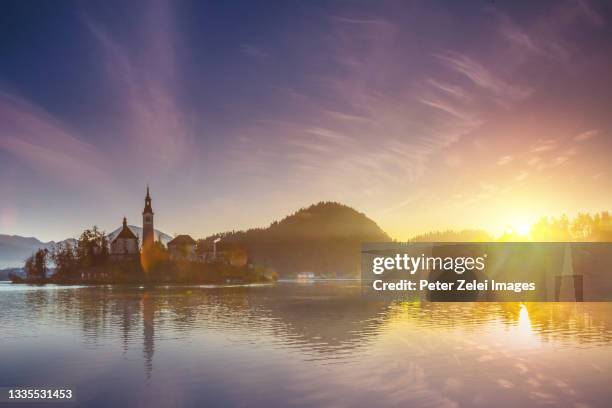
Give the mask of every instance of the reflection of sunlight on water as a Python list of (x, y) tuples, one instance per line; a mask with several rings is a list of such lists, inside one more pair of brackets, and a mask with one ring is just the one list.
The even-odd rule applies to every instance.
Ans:
[(525, 304), (521, 304), (520, 307), (518, 322), (518, 326), (519, 332), (526, 334), (531, 334), (532, 332), (531, 323), (528, 310)]
[(498, 323), (502, 326), (494, 325), (500, 330), (496, 330), (496, 336), (500, 342), (504, 344), (506, 348), (515, 349), (531, 348), (542, 344), (543, 342), (541, 337), (534, 326), (533, 316), (530, 316), (530, 311), (526, 304), (509, 303), (505, 305), (507, 315), (498, 317)]
[(512, 336), (506, 337), (515, 345), (524, 347), (525, 346), (533, 346), (541, 343), (541, 338), (537, 336), (533, 329), (532, 323), (527, 306), (522, 303), (519, 306), (519, 310), (517, 323), (513, 331)]
[(422, 330), (426, 333), (445, 333), (445, 335), (455, 335), (464, 340), (468, 338), (479, 337), (478, 343), (503, 344), (506, 349), (522, 349), (541, 345), (545, 340), (542, 335), (544, 330), (548, 337), (560, 330), (548, 326), (553, 323), (558, 324), (557, 320), (551, 321), (549, 307), (519, 303), (434, 303), (402, 302), (391, 305), (383, 324), (379, 329), (379, 333), (392, 332), (396, 335), (404, 332), (413, 338), (415, 330)]
[[(117, 396), (124, 405), (171, 406), (247, 405), (258, 406), (294, 404), (316, 406), (378, 406), (385, 405), (427, 407), (485, 406), (512, 407), (540, 404), (609, 406), (609, 367), (612, 356), (612, 304), (514, 303), (439, 303), (414, 301), (372, 302), (362, 299), (360, 286), (283, 283), (276, 286), (232, 287), (169, 286), (160, 288), (119, 286), (82, 288), (77, 290), (0, 291), (0, 362), (0, 383), (13, 383), (16, 373), (34, 384), (52, 378), (59, 365), (67, 383), (74, 383), (81, 395)], [(40, 359), (42, 349), (48, 359)]]

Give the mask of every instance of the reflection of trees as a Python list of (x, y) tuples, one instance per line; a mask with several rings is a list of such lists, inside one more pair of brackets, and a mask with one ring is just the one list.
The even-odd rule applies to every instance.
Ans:
[(251, 335), (265, 335), (314, 354), (346, 351), (360, 346), (377, 333), (378, 328), (383, 321), (386, 305), (379, 303), (362, 301), (358, 284), (350, 288), (340, 288), (336, 285), (317, 285), (316, 289), (311, 286), (285, 288), (271, 287), (247, 288), (198, 288), (176, 287), (144, 290), (133, 287), (103, 287), (60, 290), (54, 292), (52, 302), (44, 291), (35, 291), (30, 295), (29, 308), (42, 311), (52, 303), (62, 320), (71, 321), (81, 326), (84, 340), (95, 344), (110, 336), (121, 335), (124, 352), (128, 349), (133, 339), (141, 329), (146, 372), (150, 375), (154, 350), (155, 326), (170, 326), (178, 335), (198, 330), (219, 331), (228, 336), (228, 341), (233, 341), (232, 333), (242, 332)]
[(385, 308), (381, 303), (362, 302), (359, 286), (341, 289), (336, 285), (323, 285), (298, 287), (292, 285), (289, 291), (278, 287), (206, 289), (179, 289), (166, 291), (161, 295), (163, 306), (168, 312), (169, 321), (176, 330), (204, 329), (208, 331), (221, 331), (228, 336), (228, 341), (232, 341), (232, 333), (244, 331), (254, 334), (270, 335), (303, 350), (318, 353), (327, 353), (359, 347), (370, 337), (375, 334)]
[(381, 302), (364, 301), (361, 297), (360, 287), (343, 288), (333, 285), (317, 285), (316, 288), (306, 286), (291, 288), (288, 293), (283, 291), (282, 287), (276, 290), (281, 293), (274, 297), (265, 297), (260, 300), (260, 305), (267, 309), (270, 316), (279, 323), (272, 328), (274, 335), (290, 341), (294, 344), (303, 346), (317, 353), (329, 354), (347, 352), (365, 345), (369, 340), (377, 335), (384, 320), (387, 305)]
[(34, 311), (36, 313), (43, 313), (47, 307), (49, 302), (49, 292), (41, 288), (41, 290), (31, 290), (26, 292), (24, 298), (25, 306), (30, 312)]

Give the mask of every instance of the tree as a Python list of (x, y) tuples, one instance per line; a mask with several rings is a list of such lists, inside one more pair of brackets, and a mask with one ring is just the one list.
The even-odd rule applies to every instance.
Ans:
[(51, 253), (51, 259), (56, 267), (56, 271), (55, 276), (61, 279), (67, 279), (71, 280), (79, 278), (80, 274), (90, 268), (105, 265), (110, 258), (109, 251), (109, 243), (105, 233), (95, 226), (91, 229), (87, 229), (82, 233), (74, 245), (69, 241), (65, 241), (56, 245)]
[(49, 251), (46, 248), (37, 250), (33, 255), (26, 259), (25, 265), (25, 269), (28, 280), (42, 280), (46, 278)]
[(534, 241), (541, 242), (561, 242), (572, 241), (574, 237), (572, 235), (569, 219), (566, 215), (562, 215), (560, 218), (550, 217), (552, 218), (545, 217), (533, 225), (531, 233)]
[(52, 249), (51, 258), (56, 267), (56, 276), (63, 278), (71, 278), (78, 277), (79, 271), (79, 263), (75, 249), (69, 241), (65, 241), (64, 243), (59, 243)]
[(96, 225), (91, 229), (86, 229), (79, 238), (77, 244), (76, 252), (79, 263), (80, 266), (85, 268), (103, 265), (109, 260), (108, 240), (106, 234), (98, 229)]

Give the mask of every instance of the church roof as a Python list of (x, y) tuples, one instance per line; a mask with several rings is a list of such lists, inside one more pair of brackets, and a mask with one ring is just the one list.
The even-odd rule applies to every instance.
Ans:
[(113, 242), (118, 239), (120, 238), (125, 239), (137, 239), (136, 235), (135, 235), (127, 225), (127, 221), (125, 217), (124, 217), (122, 229), (119, 233), (113, 240)]
[(181, 235), (178, 235), (172, 240), (167, 244), (168, 246), (177, 245), (195, 245), (196, 241), (190, 236), (185, 234)]

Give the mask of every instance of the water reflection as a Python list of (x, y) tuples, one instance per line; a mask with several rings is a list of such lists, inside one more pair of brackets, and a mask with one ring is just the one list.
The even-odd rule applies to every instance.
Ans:
[[(81, 327), (83, 339), (88, 342), (99, 342), (118, 332), (126, 350), (140, 319), (146, 358), (150, 360), (153, 354), (156, 323), (168, 326), (178, 334), (201, 328), (233, 332), (251, 329), (278, 338), (284, 343), (322, 353), (335, 353), (339, 350), (363, 346), (372, 337), (392, 326), (394, 321), (409, 320), (416, 326), (434, 328), (460, 328), (468, 331), (493, 323), (499, 323), (505, 327), (517, 326), (522, 332), (538, 335), (541, 341), (565, 340), (571, 343), (594, 343), (607, 344), (611, 342), (612, 308), (606, 303), (456, 303), (382, 302), (362, 301), (358, 287), (326, 284), (314, 286), (291, 286), (251, 288), (222, 288), (168, 287), (160, 289), (125, 287), (84, 288), (80, 290), (27, 290), (8, 299), (6, 293), (1, 294), (7, 308), (16, 311), (31, 321), (50, 319), (66, 323), (77, 322)], [(21, 300), (10, 306), (7, 300)]]
[[(165, 405), (169, 403), (210, 401), (222, 404), (264, 405), (292, 400), (298, 405), (365, 405), (378, 403), (421, 406), (495, 403), (500, 406), (514, 406), (523, 403), (561, 402), (586, 403), (596, 406), (610, 396), (607, 385), (612, 361), (612, 306), (606, 303), (459, 303), (375, 302), (362, 300), (359, 285), (331, 284), (220, 288), (188, 287), (147, 288), (129, 287), (96, 287), (17, 290), (0, 285), (1, 360), (7, 363), (0, 370), (0, 387), (41, 382), (48, 371), (40, 357), (65, 365), (62, 380), (77, 384), (82, 395), (101, 406), (108, 404), (109, 390), (122, 393), (118, 403)], [(583, 377), (579, 378), (562, 371), (570, 367)]]
[(531, 321), (529, 316), (529, 312), (525, 304), (520, 304), (520, 307), (518, 319), (518, 326), (521, 332), (528, 335), (532, 334), (531, 325)]
[[(524, 334), (537, 336), (538, 340), (577, 343), (610, 344), (612, 339), (612, 307), (607, 303), (470, 303), (380, 302), (364, 301), (360, 296), (358, 286), (327, 284), (304, 286), (287, 284), (279, 287), (232, 288), (170, 287), (149, 289), (134, 287), (88, 287), (77, 290), (27, 290), (7, 293), (0, 291), (5, 309), (20, 313), (19, 318), (34, 322), (60, 322), (64, 324), (79, 323), (84, 342), (99, 343), (116, 334), (120, 335), (124, 350), (127, 350), (136, 330), (141, 330), (144, 356), (150, 369), (154, 352), (155, 326), (160, 324), (179, 336), (184, 336), (193, 330), (206, 329), (230, 333), (248, 331), (270, 336), (284, 345), (319, 354), (336, 354), (365, 346), (377, 336), (402, 321), (408, 321), (416, 327), (439, 329), (459, 328), (464, 331), (473, 331), (496, 323), (507, 329), (514, 327)], [(6, 314), (1, 322), (10, 325), (13, 318)]]
[(147, 379), (150, 379), (153, 368), (154, 340), (154, 319), (155, 307), (151, 296), (148, 291), (142, 294), (141, 306), (142, 304), (143, 330), (143, 352), (145, 364), (145, 368)]

